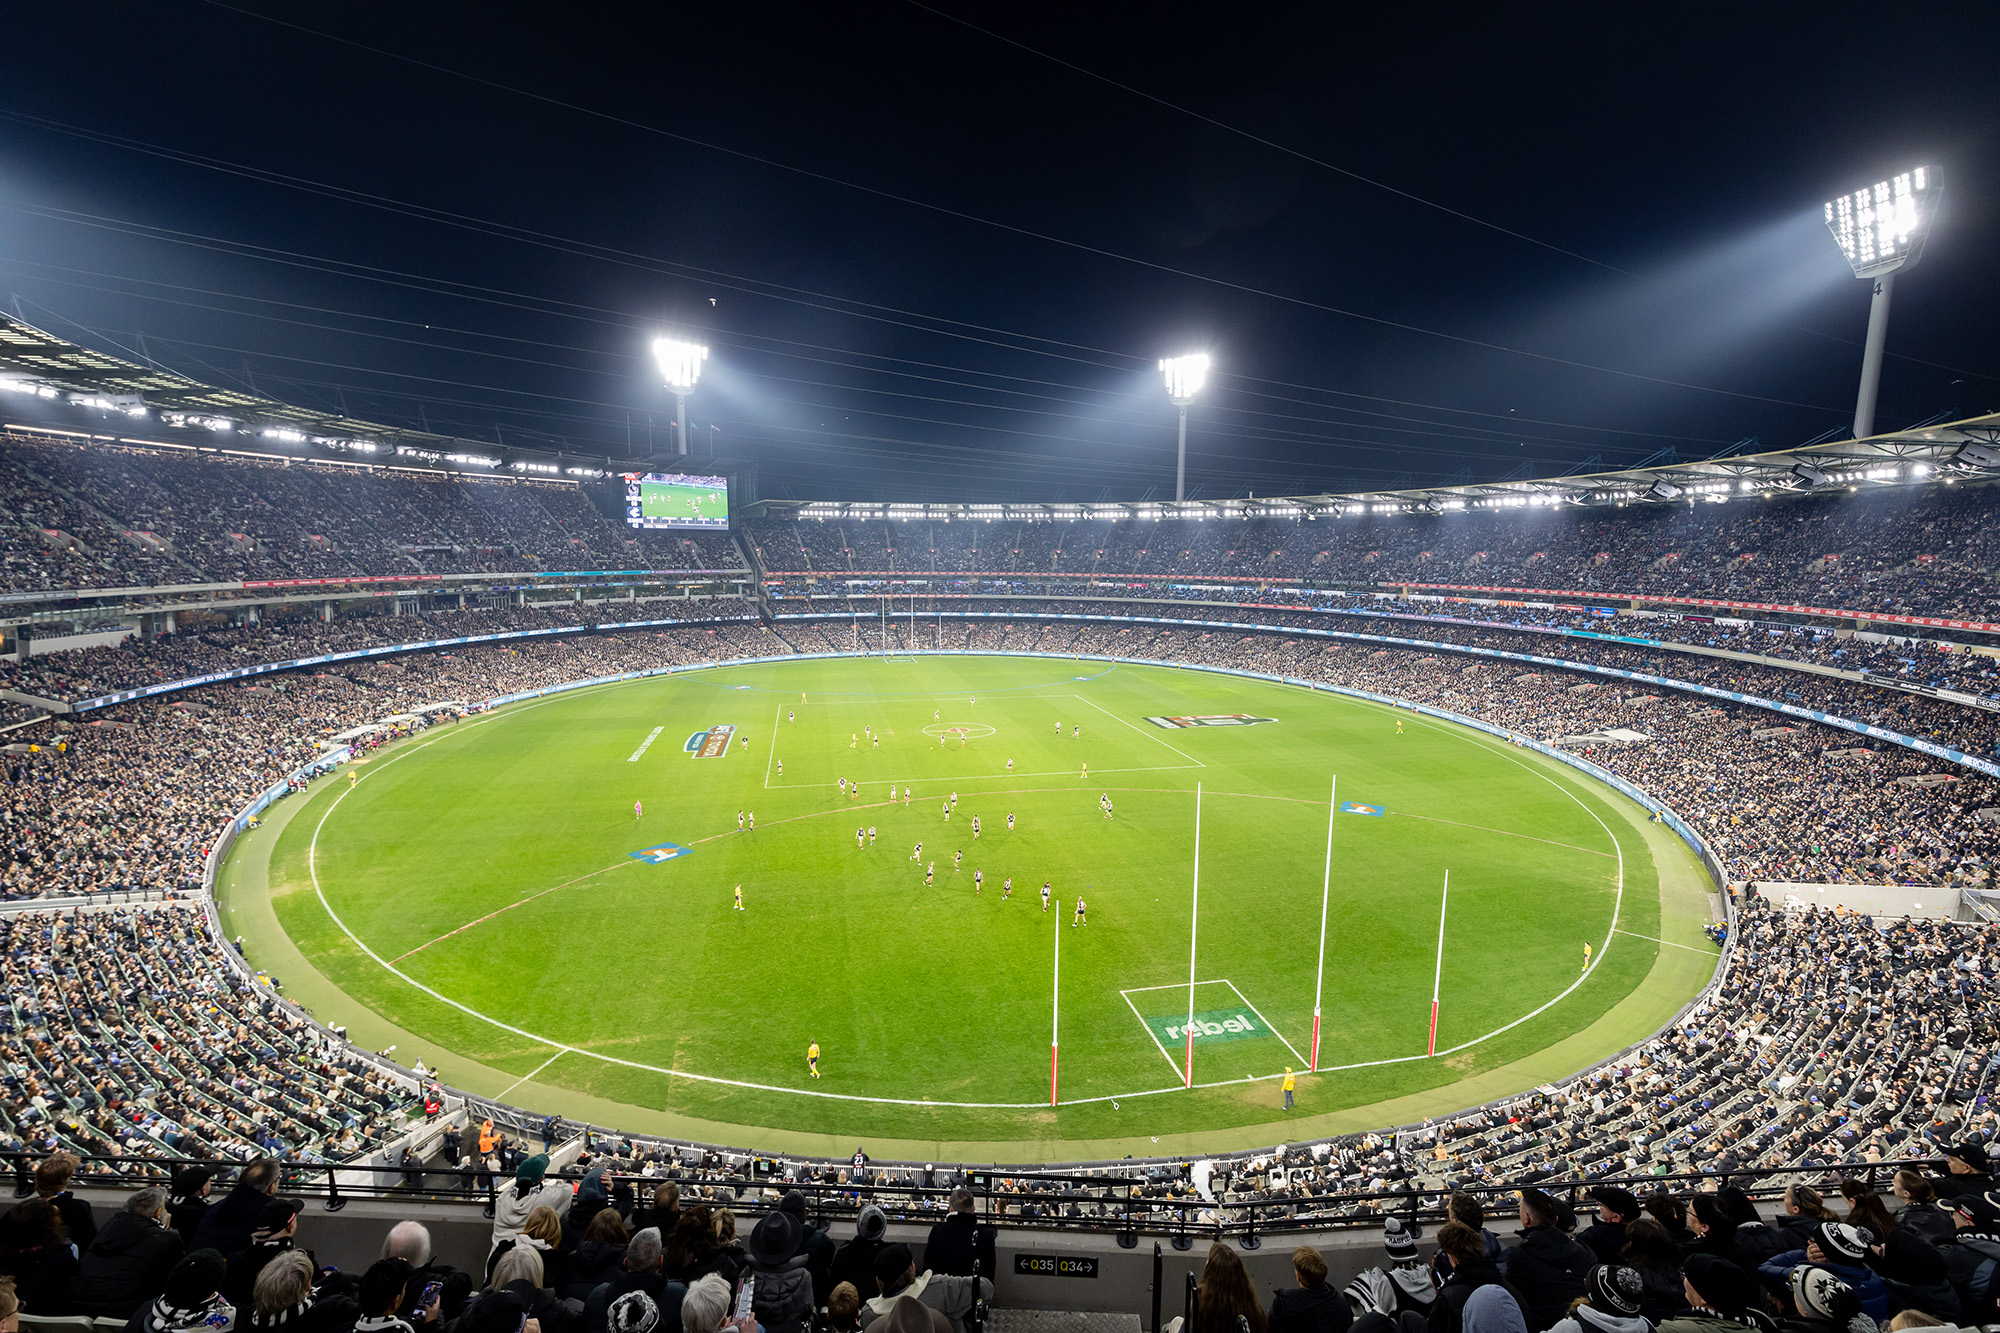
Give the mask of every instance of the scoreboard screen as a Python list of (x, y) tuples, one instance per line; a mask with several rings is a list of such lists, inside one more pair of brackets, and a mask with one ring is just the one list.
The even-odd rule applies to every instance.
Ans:
[(631, 527), (645, 529), (696, 528), (727, 530), (729, 523), (727, 479), (723, 477), (674, 474), (626, 474), (626, 519)]

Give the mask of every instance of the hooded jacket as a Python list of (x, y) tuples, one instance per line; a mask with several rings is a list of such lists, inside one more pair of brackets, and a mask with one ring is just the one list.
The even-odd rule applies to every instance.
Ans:
[(127, 1318), (163, 1292), (167, 1274), (183, 1255), (183, 1242), (177, 1231), (146, 1217), (122, 1211), (111, 1216), (94, 1240), (82, 1253), (69, 1291), (74, 1312), (102, 1317)]
[(1491, 1262), (1460, 1263), (1452, 1268), (1440, 1288), (1428, 1314), (1431, 1333), (1463, 1333), (1462, 1312), (1465, 1304), (1479, 1287), (1496, 1284), (1505, 1286), (1526, 1315), (1527, 1307), (1520, 1294), (1503, 1275), (1499, 1267)]
[(1522, 1311), (1531, 1330), (1545, 1330), (1565, 1316), (1572, 1301), (1585, 1294), (1588, 1272), (1599, 1261), (1591, 1250), (1551, 1225), (1525, 1228), (1521, 1245), (1503, 1255), (1501, 1269), (1522, 1302)]
[[(894, 1293), (872, 1297), (863, 1302), (860, 1314), (861, 1326), (864, 1330), (887, 1314), (898, 1296), (910, 1295), (926, 1306), (942, 1314), (950, 1323), (954, 1333), (965, 1333), (964, 1317), (974, 1308), (974, 1278), (934, 1274), (926, 1269), (910, 1284)], [(991, 1281), (983, 1277), (978, 1279), (978, 1298), (990, 1300), (994, 1291)]]
[(889, 1242), (881, 1237), (868, 1238), (857, 1236), (839, 1245), (835, 1255), (830, 1276), (831, 1283), (836, 1286), (842, 1282), (852, 1283), (858, 1294), (871, 1294), (877, 1291), (873, 1275), (876, 1258)]
[(517, 1180), (509, 1184), (496, 1198), (491, 1242), (496, 1247), (501, 1241), (520, 1234), (530, 1214), (536, 1206), (549, 1206), (561, 1217), (567, 1217), (576, 1196), (566, 1182), (559, 1180), (545, 1180), (536, 1187), (525, 1187)]

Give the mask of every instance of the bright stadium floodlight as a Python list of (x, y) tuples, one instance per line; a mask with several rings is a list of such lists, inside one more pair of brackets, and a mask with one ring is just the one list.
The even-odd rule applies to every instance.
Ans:
[(1175, 498), (1178, 502), (1185, 498), (1185, 461), (1188, 409), (1205, 383), (1212, 359), (1205, 353), (1191, 353), (1176, 357), (1162, 359), (1159, 364), (1171, 402), (1179, 409), (1179, 433)]
[(1872, 436), (1894, 273), (1913, 266), (1919, 259), (1942, 193), (1942, 177), (1936, 168), (1921, 166), (1824, 204), (1826, 223), (1857, 278), (1873, 279), (1870, 315), (1853, 429), (1856, 439)]
[(652, 350), (664, 380), (676, 399), (676, 453), (683, 456), (690, 454), (685, 414), (686, 397), (698, 380), (702, 364), (708, 356), (708, 348), (699, 344), (660, 336), (652, 341)]

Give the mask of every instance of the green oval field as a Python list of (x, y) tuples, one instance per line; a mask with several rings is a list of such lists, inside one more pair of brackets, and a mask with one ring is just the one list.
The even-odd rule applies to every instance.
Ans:
[[(1268, 1143), (1450, 1110), (1564, 1074), (1647, 1034), (1706, 982), (1715, 952), (1698, 936), (1704, 886), (1682, 848), (1627, 800), (1567, 767), (1475, 731), (1359, 700), (1219, 674), (1048, 657), (811, 660), (718, 668), (557, 695), (435, 730), (326, 780), (241, 844), (224, 882), (224, 905), (251, 952), (325, 1019), (400, 1041), (466, 1088), (601, 1124), (784, 1150), (1034, 1161)], [(1184, 1089), (1193, 925), (1194, 1089)], [(1321, 992), (1320, 1072), (1309, 1074), (1316, 986)], [(1296, 1109), (1282, 1109), (1279, 1077), (1300, 1070)], [(1052, 1030), (1059, 1021), (1058, 1105), (1050, 1107)], [(1435, 985), (1439, 1056), (1426, 1058)]]

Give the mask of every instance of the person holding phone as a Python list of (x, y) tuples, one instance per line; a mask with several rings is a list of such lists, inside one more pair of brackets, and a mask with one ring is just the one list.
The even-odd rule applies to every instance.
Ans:
[(434, 1326), (440, 1318), (442, 1298), (442, 1282), (435, 1280), (426, 1283), (415, 1305), (415, 1313), (407, 1320), (398, 1313), (404, 1306), (415, 1273), (407, 1259), (384, 1258), (371, 1265), (362, 1275), (358, 1290), (358, 1300), (362, 1317), (353, 1325), (358, 1333), (416, 1333), (416, 1328)]

